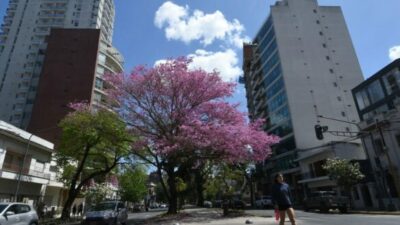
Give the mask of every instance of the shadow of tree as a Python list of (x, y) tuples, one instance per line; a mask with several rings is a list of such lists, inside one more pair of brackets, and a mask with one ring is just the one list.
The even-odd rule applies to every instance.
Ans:
[(165, 214), (146, 220), (140, 221), (142, 222), (138, 224), (154, 225), (173, 224), (174, 222), (185, 223), (196, 223), (201, 222), (205, 223), (213, 221), (222, 219), (240, 217), (246, 215), (243, 211), (231, 211), (228, 216), (223, 216), (223, 213), (221, 209), (196, 209), (194, 210), (185, 210), (175, 215), (169, 215)]

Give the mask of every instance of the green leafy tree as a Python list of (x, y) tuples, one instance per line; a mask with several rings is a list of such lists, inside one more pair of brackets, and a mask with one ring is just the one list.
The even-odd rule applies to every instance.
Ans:
[(122, 200), (132, 202), (138, 202), (141, 200), (143, 200), (147, 193), (146, 180), (147, 182), (147, 175), (145, 169), (141, 167), (135, 167), (135, 168), (131, 170), (129, 169), (122, 173), (119, 177), (120, 192)]
[(350, 193), (353, 186), (354, 185), (361, 181), (365, 177), (360, 170), (360, 167), (358, 163), (353, 163), (345, 159), (339, 159), (335, 158), (337, 159), (327, 159), (326, 163), (322, 167), (327, 171), (328, 175), (331, 179), (336, 181), (338, 186), (343, 188), (349, 195), (351, 201)]
[(86, 202), (90, 205), (95, 205), (106, 199), (107, 196), (111, 196), (113, 194), (114, 190), (112, 190), (112, 188), (102, 183), (100, 184), (96, 183), (89, 187), (82, 193), (85, 196), (86, 200)]
[(75, 104), (71, 106), (77, 110), (67, 115), (60, 123), (62, 130), (61, 142), (56, 154), (57, 164), (61, 172), (60, 179), (69, 187), (68, 196), (64, 205), (62, 213), (62, 219), (69, 218), (71, 206), (74, 200), (80, 193), (83, 187), (88, 184), (90, 180), (104, 177), (108, 174), (120, 163), (122, 158), (126, 157), (130, 151), (130, 145), (134, 139), (128, 133), (125, 125), (116, 114), (106, 110), (101, 110), (93, 111), (89, 106), (82, 104)]

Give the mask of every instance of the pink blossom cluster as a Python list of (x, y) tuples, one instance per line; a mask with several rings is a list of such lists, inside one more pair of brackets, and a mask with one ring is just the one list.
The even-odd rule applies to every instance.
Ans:
[(256, 121), (250, 124), (246, 122), (245, 115), (237, 110), (236, 106), (226, 102), (226, 98), (232, 95), (236, 84), (222, 81), (217, 72), (208, 73), (201, 69), (193, 70), (188, 70), (189, 59), (179, 58), (157, 65), (153, 68), (147, 68), (143, 66), (136, 67), (130, 74), (107, 75), (106, 80), (114, 87), (108, 90), (110, 98), (119, 104), (118, 111), (123, 119), (127, 121), (128, 126), (133, 134), (141, 138), (140, 142), (134, 143), (137, 150), (138, 144), (151, 145), (158, 153), (168, 156), (176, 156), (195, 155), (201, 158), (213, 158), (225, 160), (231, 162), (240, 162), (249, 160), (260, 161), (265, 159), (271, 152), (270, 146), (279, 142), (279, 137), (269, 135), (262, 130), (263, 121)]

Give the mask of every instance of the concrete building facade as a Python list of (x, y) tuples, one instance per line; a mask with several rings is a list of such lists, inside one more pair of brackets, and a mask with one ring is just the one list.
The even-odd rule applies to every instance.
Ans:
[(0, 121), (0, 202), (19, 201), (24, 201), (36, 205), (39, 201), (43, 201), (49, 208), (54, 207), (56, 208), (62, 204), (65, 191), (63, 184), (57, 181), (56, 176), (55, 163), (51, 161), (54, 144), (3, 121)]
[[(328, 126), (331, 131), (357, 131), (357, 127), (350, 124), (321, 119), (320, 115), (341, 120), (352, 123), (359, 121), (357, 111), (351, 93), (351, 89), (364, 80), (340, 6), (319, 6), (317, 0), (282, 0), (275, 3), (270, 9), (270, 14), (258, 32), (252, 43), (244, 44), (244, 59), (243, 68), (250, 119), (262, 118), (266, 120), (265, 130), (282, 138), (281, 143), (275, 146), (273, 156), (265, 162), (262, 167), (263, 173), (268, 175), (260, 186), (268, 193), (271, 184), (273, 175), (278, 172), (282, 172), (293, 189), (296, 202), (300, 203), (307, 192), (304, 188), (313, 186), (311, 191), (332, 189), (332, 184), (319, 183), (319, 175), (312, 172), (313, 165), (322, 163), (328, 157), (333, 157), (341, 154), (331, 150), (316, 150), (316, 148), (333, 145), (337, 148), (351, 148), (355, 152), (363, 152), (360, 142), (344, 143), (345, 138), (326, 134), (324, 140), (318, 140), (315, 135), (314, 126), (318, 124)], [(345, 156), (349, 159), (355, 159), (366, 158), (359, 154)]]
[(1, 27), (0, 40), (0, 103), (2, 106), (0, 109), (0, 119), (1, 119), (24, 129), (28, 126), (36, 96), (37, 89), (47, 47), (46, 38), (49, 35), (52, 28), (73, 28), (80, 29), (85, 28), (100, 29), (100, 35), (102, 40), (108, 44), (112, 41), (113, 28), (115, 11), (113, 0), (39, 0), (32, 1), (27, 0), (9, 0), (9, 4)]
[(400, 209), (400, 98), (400, 59), (397, 59), (357, 86), (352, 91), (361, 120), (359, 127), (361, 128), (362, 138), (372, 169), (372, 173), (376, 181), (376, 188), (378, 191), (377, 197), (381, 202), (379, 207), (393, 210)]

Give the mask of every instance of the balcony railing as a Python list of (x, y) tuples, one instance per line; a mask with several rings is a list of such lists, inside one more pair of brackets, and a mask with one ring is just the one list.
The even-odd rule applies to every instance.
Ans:
[[(3, 163), (3, 165), (2, 170), (10, 172), (19, 173), (21, 168), (19, 165), (12, 164), (8, 163)], [(28, 167), (24, 167), (22, 170), (22, 174), (27, 175), (29, 173), (29, 169)]]
[[(50, 179), (52, 174), (43, 172), (43, 171), (31, 170), (27, 167), (24, 167), (22, 170), (21, 174), (23, 175), (27, 175), (37, 177), (46, 179)], [(17, 165), (14, 164), (4, 163), (2, 169), (2, 170), (19, 174), (20, 172), (21, 167)]]
[(50, 173), (46, 173), (42, 171), (30, 170), (29, 173), (29, 175), (42, 178), (50, 180), (51, 176), (51, 174)]
[(325, 173), (321, 173), (317, 174), (311, 173), (307, 172), (309, 173), (302, 173), (302, 178), (303, 180), (307, 179), (311, 179), (323, 177), (325, 177), (328, 175)]

